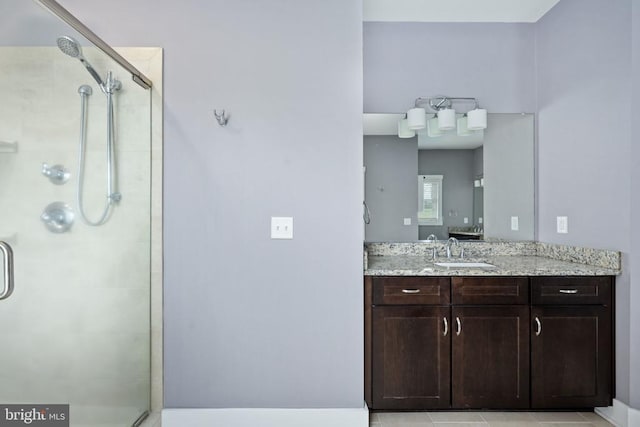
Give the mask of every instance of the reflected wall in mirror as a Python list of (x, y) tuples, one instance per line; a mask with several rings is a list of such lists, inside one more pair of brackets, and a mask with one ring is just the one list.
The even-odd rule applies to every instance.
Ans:
[[(433, 233), (441, 241), (453, 236), (462, 239), (485, 240), (534, 240), (534, 114), (505, 114), (489, 113), (487, 129), (459, 137), (455, 132), (431, 139), (424, 131), (411, 138), (398, 138), (397, 123), (405, 114), (364, 114), (364, 135), (365, 197), (371, 218), (365, 229), (365, 241), (370, 242), (409, 242), (423, 240)], [(419, 175), (442, 175), (442, 199), (437, 201), (441, 206), (442, 225), (420, 225), (418, 212), (431, 201), (423, 199), (429, 191), (419, 188)]]

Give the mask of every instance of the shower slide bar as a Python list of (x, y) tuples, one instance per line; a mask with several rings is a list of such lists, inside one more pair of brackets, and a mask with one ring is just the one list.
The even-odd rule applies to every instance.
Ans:
[(79, 20), (63, 7), (56, 0), (33, 0), (37, 3), (44, 7), (81, 34), (92, 43), (128, 71), (132, 75), (132, 80), (145, 89), (150, 89), (152, 86), (152, 81), (148, 78), (123, 57)]
[(13, 258), (13, 254), (10, 244), (9, 246), (6, 242), (0, 241), (0, 252), (2, 252), (3, 266), (3, 287), (0, 293), (0, 300), (6, 299), (12, 294), (14, 285)]

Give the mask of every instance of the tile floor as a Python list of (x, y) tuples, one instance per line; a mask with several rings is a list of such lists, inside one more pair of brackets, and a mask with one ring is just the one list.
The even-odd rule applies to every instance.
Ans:
[(609, 427), (614, 426), (593, 412), (401, 412), (370, 412), (370, 427)]

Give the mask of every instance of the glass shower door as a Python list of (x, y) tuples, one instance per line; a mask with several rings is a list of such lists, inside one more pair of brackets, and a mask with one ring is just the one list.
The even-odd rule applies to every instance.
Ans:
[[(81, 124), (79, 87), (91, 85), (94, 93), (88, 98), (87, 139), (83, 201), (88, 217), (98, 217), (105, 203), (107, 101), (101, 89), (80, 62), (65, 55), (54, 45), (56, 34), (48, 47), (0, 47), (0, 242), (0, 297), (0, 338), (0, 405), (34, 405), (69, 404), (71, 426), (131, 426), (150, 406), (150, 181), (151, 171), (150, 128), (151, 124), (150, 93), (136, 85), (123, 70), (95, 48), (83, 47), (84, 54), (103, 78), (110, 69), (123, 85), (114, 97), (115, 177), (122, 199), (114, 207), (108, 220), (100, 226), (87, 225), (78, 214), (79, 141)], [(11, 273), (15, 284), (11, 295), (7, 290)]]

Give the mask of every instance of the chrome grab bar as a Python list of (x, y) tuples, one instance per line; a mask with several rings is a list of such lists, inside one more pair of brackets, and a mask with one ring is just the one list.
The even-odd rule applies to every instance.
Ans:
[(560, 289), (559, 292), (565, 294), (577, 294), (578, 292), (578, 290), (576, 289)]
[(3, 262), (3, 281), (4, 283), (2, 292), (0, 292), (0, 300), (6, 299), (12, 294), (14, 286), (13, 267), (13, 253), (10, 245), (5, 242), (0, 241), (0, 251), (2, 252)]
[(448, 332), (448, 325), (447, 318), (445, 317), (443, 317), (444, 329), (443, 336), (447, 336)]
[(415, 294), (420, 293), (420, 289), (403, 289), (402, 292), (406, 294)]
[(541, 332), (542, 328), (541, 323), (538, 317), (535, 317), (536, 326), (536, 330), (535, 335), (538, 336), (542, 333)]

